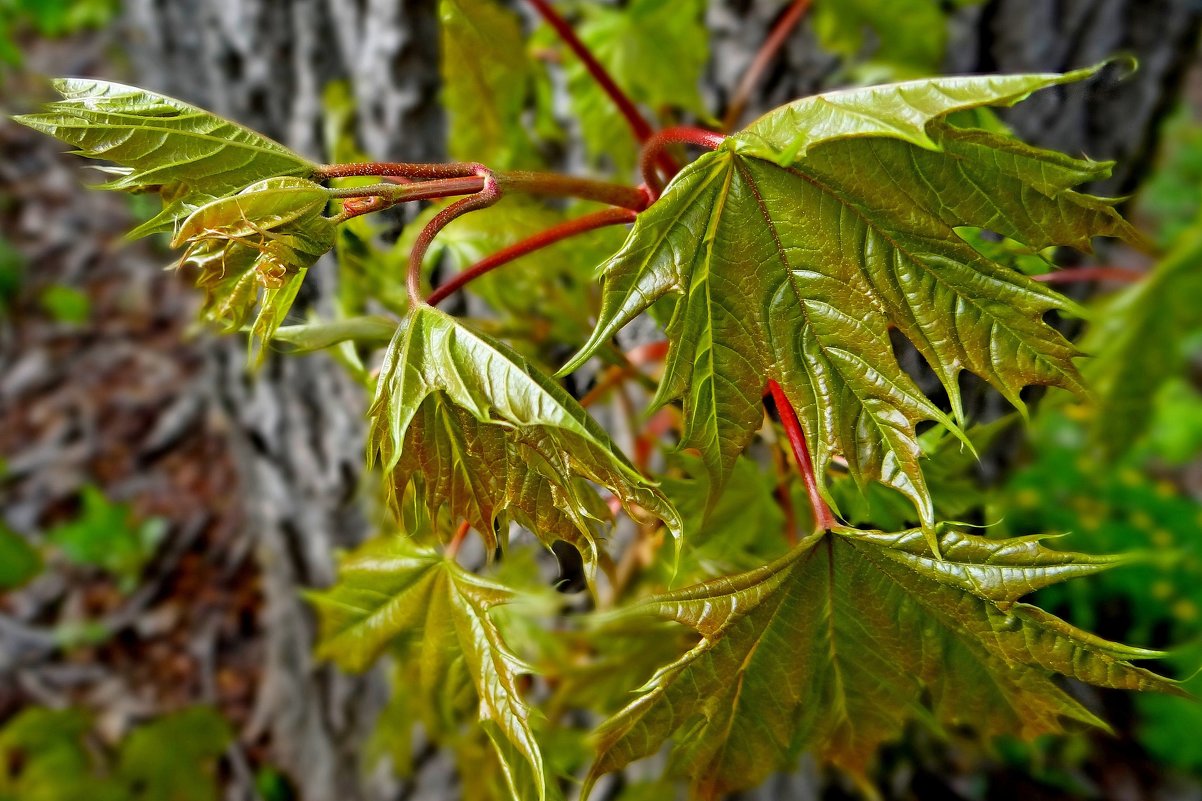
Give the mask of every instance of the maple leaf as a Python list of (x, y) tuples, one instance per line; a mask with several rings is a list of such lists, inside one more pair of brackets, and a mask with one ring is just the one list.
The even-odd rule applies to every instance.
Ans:
[(520, 16), (492, 0), (441, 0), (439, 7), (441, 22), (441, 72), (444, 84), (443, 100), (450, 118), (449, 149), (453, 157), (485, 161), (495, 168), (537, 165), (538, 159), (522, 120), (533, 71), (527, 57)]
[(323, 215), (330, 196), (329, 190), (300, 177), (277, 177), (254, 183), (235, 195), (214, 200), (197, 208), (181, 223), (171, 246), (188, 248), (180, 262), (197, 268), (196, 284), (206, 292), (201, 315), (228, 330), (241, 329), (257, 305), (260, 310), (251, 328), (252, 357), (257, 360), (263, 350), (255, 350), (256, 344), (270, 340), (288, 312), (310, 266), (335, 245), (335, 222)]
[(1122, 560), (1049, 550), (1035, 537), (994, 540), (947, 530), (940, 532), (941, 561), (930, 552), (919, 529), (894, 533), (841, 529), (811, 536), (779, 560), (758, 569), (673, 592), (643, 602), (627, 613), (647, 613), (684, 624), (702, 635), (698, 645), (654, 676), (637, 699), (602, 725), (597, 735), (599, 755), (588, 781), (654, 752), (666, 738), (673, 737), (669, 771), (690, 777), (697, 795), (707, 798), (754, 785), (807, 749), (853, 774), (862, 774), (880, 744), (897, 737), (911, 718), (971, 727), (983, 737), (1012, 732), (1027, 738), (1063, 730), (1065, 719), (1098, 726), (1106, 725), (1054, 684), (1055, 674), (1106, 687), (1181, 693), (1174, 682), (1129, 663), (1164, 654), (1107, 642), (1018, 599), (1040, 588), (1113, 567)]
[(1042, 319), (1050, 310), (1077, 310), (1065, 297), (983, 256), (955, 234), (961, 225), (987, 229), (1035, 249), (1061, 244), (1088, 250), (1092, 235), (1137, 237), (1106, 200), (1072, 192), (1071, 186), (1107, 175), (1109, 164), (1073, 159), (990, 132), (956, 128), (942, 118), (955, 111), (1017, 102), (1036, 89), (1082, 79), (1098, 68), (1060, 75), (941, 78), (834, 92), (800, 100), (769, 113), (681, 171), (654, 205), (640, 214), (622, 250), (604, 266), (603, 310), (592, 338), (561, 372), (574, 370), (625, 324), (666, 295), (680, 295), (666, 330), (672, 344), (656, 404), (684, 397), (684, 446), (699, 448), (718, 488), (762, 422), (761, 397), (767, 379), (776, 379), (799, 415), (816, 469), (823, 471), (838, 454), (861, 485), (876, 479), (911, 499), (932, 543), (935, 517), (921, 468), (915, 426), (924, 419), (957, 426), (922, 393), (897, 362), (887, 329), (894, 327), (912, 342), (943, 382), (957, 420), (963, 419), (957, 376), (964, 369), (983, 377), (1016, 406), (1023, 386), (1042, 383), (1081, 391), (1073, 346)]
[(579, 548), (591, 573), (598, 559), (594, 526), (608, 512), (587, 481), (606, 487), (630, 509), (641, 508), (659, 517), (677, 538), (681, 528), (679, 517), (666, 498), (633, 467), (603, 430), (572, 397), (501, 342), (472, 331), (445, 313), (424, 305), (411, 310), (398, 329), (384, 361), (372, 410), (372, 436), (386, 469), (390, 471), (397, 500), (413, 481), (432, 518), (446, 504), (453, 516), (467, 520), (484, 538), (491, 551), (498, 543), (494, 530), (504, 514), (532, 531), (548, 546), (560, 538)]
[(1202, 294), (1202, 270), (1197, 269), (1202, 255), (1202, 221), (1183, 232), (1177, 245), (1145, 278), (1104, 301), (1095, 322), (1081, 342), (1082, 350), (1092, 356), (1083, 370), (1097, 396), (1092, 439), (1105, 456), (1112, 459), (1127, 452), (1150, 425), (1157, 392), (1172, 378), (1181, 374), (1187, 361), (1185, 340), (1202, 328), (1202, 308), (1197, 301)]
[[(541, 751), (530, 726), (531, 710), (519, 691), (519, 676), (533, 672), (508, 648), (489, 611), (513, 598), (510, 589), (471, 573), (438, 552), (418, 546), (407, 537), (399, 536), (371, 540), (340, 564), (338, 583), (328, 590), (308, 594), (320, 614), (320, 634), (316, 654), (350, 671), (364, 671), (396, 638), (406, 638), (416, 657), (406, 662), (417, 671), (420, 695), (434, 706), (427, 718), (435, 732), (455, 725), (455, 701), (466, 669), (479, 700), (479, 719), (489, 724), (489, 736), (502, 737), (507, 745), (497, 744), (498, 755), (504, 762), (513, 750), (530, 765), (537, 788), (545, 786)], [(505, 769), (507, 778), (515, 774), (512, 764)]]
[(110, 82), (86, 79), (58, 79), (52, 84), (65, 100), (49, 104), (43, 113), (19, 116), (12, 119), (75, 146), (79, 155), (111, 161), (118, 167), (108, 170), (118, 176), (102, 188), (129, 191), (159, 191), (166, 203), (162, 212), (130, 233), (133, 237), (172, 230), (177, 220), (204, 203), (238, 190), (255, 181), (278, 176), (308, 176), (314, 173), (316, 165), (267, 137), (184, 102), (138, 88)]

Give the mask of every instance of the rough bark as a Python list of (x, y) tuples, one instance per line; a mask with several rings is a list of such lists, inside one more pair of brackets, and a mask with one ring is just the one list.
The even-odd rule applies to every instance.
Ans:
[[(364, 739), (386, 693), (379, 674), (352, 678), (312, 661), (313, 618), (299, 594), (303, 588), (331, 583), (335, 550), (356, 544), (368, 529), (357, 500), (363, 454), (365, 399), (340, 368), (324, 355), (301, 358), (272, 358), (258, 375), (247, 375), (243, 341), (228, 338), (214, 341), (208, 351), (212, 403), (231, 423), (247, 536), (253, 538), (263, 576), (266, 665), (254, 720), (245, 735), (269, 734), (275, 764), (294, 781), (304, 799), (363, 799), (393, 797), (393, 781), (368, 782), (361, 759)], [(133, 56), (142, 84), (204, 106), (263, 131), (310, 157), (321, 159), (322, 90), (330, 80), (347, 80), (358, 104), (358, 129), (365, 149), (382, 158), (435, 161), (442, 152), (442, 119), (436, 103), (436, 21), (434, 0), (398, 2), (394, 0), (261, 2), (192, 0), (132, 0), (126, 9)], [(307, 304), (323, 307), (334, 292), (336, 267), (328, 261), (312, 271), (306, 286)]]

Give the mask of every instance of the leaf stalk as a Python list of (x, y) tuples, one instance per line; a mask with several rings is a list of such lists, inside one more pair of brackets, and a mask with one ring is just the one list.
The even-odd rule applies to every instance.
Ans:
[(637, 215), (634, 211), (623, 208), (611, 208), (566, 221), (507, 247), (485, 258), (451, 278), (431, 293), (426, 302), (434, 306), (470, 282), (491, 271), (523, 256), (571, 237), (606, 226), (633, 222)]
[(409, 256), (407, 287), (410, 303), (414, 307), (424, 303), (421, 292), (421, 268), (426, 253), (433, 240), (444, 227), (459, 216), (490, 206), (497, 202), (502, 194), (495, 177), (492, 172), (482, 165), (474, 165), (478, 175), (483, 179), (483, 186), (479, 192), (454, 202), (435, 215), (420, 232)]
[(769, 379), (768, 386), (780, 419), (790, 443), (812, 507), (816, 529), (820, 531), (828, 531), (838, 525), (837, 521), (822, 495), (811, 459), (803, 429), (790, 402), (780, 386), (775, 380)]
[[(664, 186), (659, 173), (661, 158), (666, 152), (666, 148), (673, 144), (690, 144), (712, 150), (720, 146), (726, 138), (723, 134), (695, 127), (682, 126), (667, 128), (655, 134), (644, 144), (640, 159), (640, 166), (646, 187), (653, 201), (658, 198)], [(674, 172), (667, 176), (672, 177)]]

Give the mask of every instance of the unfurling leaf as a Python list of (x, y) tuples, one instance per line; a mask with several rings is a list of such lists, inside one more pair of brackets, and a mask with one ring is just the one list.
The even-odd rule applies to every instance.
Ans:
[(261, 309), (252, 327), (252, 343), (270, 340), (291, 306), (308, 268), (335, 245), (335, 223), (322, 214), (329, 199), (329, 190), (302, 178), (282, 177), (257, 182), (236, 195), (211, 201), (192, 212), (179, 228), (172, 243), (174, 247), (188, 246), (180, 264), (190, 264), (198, 269), (196, 284), (206, 292), (201, 315), (228, 330), (242, 329), (256, 305)]
[(571, 396), (506, 346), (465, 326), (430, 306), (413, 308), (399, 327), (383, 363), (372, 411), (372, 437), (399, 499), (412, 481), (433, 518), (445, 504), (454, 518), (466, 520), (484, 537), (491, 551), (497, 544), (496, 525), (510, 519), (528, 528), (548, 545), (560, 538), (579, 548), (590, 571), (596, 567), (597, 555), (594, 527), (607, 511), (587, 481), (608, 489), (629, 508), (641, 508), (659, 517), (676, 537), (681, 530), (679, 516), (661, 493), (629, 463), (606, 433)]
[(981, 255), (954, 233), (960, 225), (988, 229), (1035, 249), (1061, 244), (1088, 250), (1092, 235), (1136, 236), (1107, 201), (1074, 192), (1070, 187), (1106, 175), (1110, 165), (1068, 158), (994, 133), (953, 127), (942, 118), (958, 110), (1015, 103), (1036, 89), (1084, 78), (1091, 70), (1068, 74), (934, 79), (822, 94), (776, 109), (685, 168), (653, 206), (640, 215), (624, 247), (606, 266), (602, 315), (591, 340), (564, 370), (575, 369), (619, 329), (661, 297), (679, 295), (667, 331), (672, 344), (657, 402), (684, 397), (685, 445), (700, 449), (718, 488), (762, 422), (761, 397), (767, 379), (778, 381), (801, 420), (815, 466), (821, 472), (839, 455), (858, 482), (879, 481), (909, 496), (931, 541), (935, 516), (921, 469), (915, 425), (927, 419), (957, 428), (899, 366), (887, 329), (894, 327), (914, 344), (943, 383), (957, 421), (962, 417), (957, 375), (966, 369), (984, 378), (1017, 406), (1022, 386), (1041, 383), (1081, 391), (1073, 346), (1042, 319), (1050, 311), (1076, 309), (1065, 297)]
[[(321, 628), (317, 654), (348, 670), (362, 671), (395, 639), (404, 637), (413, 657), (408, 663), (417, 667), (419, 695), (428, 706), (427, 723), (435, 733), (455, 730), (455, 702), (438, 700), (460, 698), (460, 684), (470, 680), (478, 699), (479, 719), (488, 722), (534, 770), (536, 787), (545, 786), (541, 752), (529, 725), (531, 711), (519, 690), (519, 676), (533, 671), (507, 648), (489, 610), (510, 600), (513, 594), (505, 587), (465, 571), (458, 564), (435, 551), (421, 548), (406, 538), (397, 536), (370, 541), (341, 563), (338, 583), (328, 590), (309, 595), (319, 612)], [(498, 746), (498, 755), (504, 762), (512, 749)]]
[(53, 86), (65, 99), (48, 105), (44, 112), (13, 119), (77, 147), (80, 155), (116, 163), (116, 177), (103, 188), (130, 191), (159, 191), (166, 205), (160, 214), (131, 232), (132, 237), (172, 230), (176, 221), (204, 203), (236, 191), (256, 181), (279, 176), (310, 176), (317, 166), (267, 137), (176, 99), (121, 84), (87, 79), (56, 79)]
[(1033, 538), (993, 540), (946, 530), (940, 534), (941, 561), (932, 556), (920, 530), (893, 532), (841, 530), (812, 536), (771, 565), (652, 598), (632, 610), (676, 621), (696, 630), (703, 638), (693, 649), (657, 673), (641, 695), (603, 725), (598, 733), (599, 755), (589, 780), (654, 752), (671, 737), (670, 772), (688, 777), (702, 798), (756, 785), (772, 771), (787, 767), (801, 750), (813, 749), (819, 757), (855, 774), (864, 772), (879, 745), (898, 737), (913, 718), (972, 727), (983, 738), (1004, 732), (1029, 737), (1063, 730), (1067, 720), (1102, 726), (1101, 721), (1056, 686), (1056, 674), (1105, 687), (1180, 692), (1175, 683), (1130, 663), (1162, 654), (1104, 641), (1018, 599), (1036, 589), (1113, 567), (1119, 559), (1052, 551)]

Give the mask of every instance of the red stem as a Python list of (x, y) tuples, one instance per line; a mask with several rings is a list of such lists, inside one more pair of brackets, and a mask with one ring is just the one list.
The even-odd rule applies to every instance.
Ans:
[(771, 378), (768, 382), (768, 387), (775, 403), (780, 420), (788, 437), (812, 507), (816, 528), (820, 530), (829, 530), (836, 526), (837, 522), (819, 489), (819, 485), (809, 453), (804, 433), (792, 405), (777, 382)]
[(670, 127), (655, 134), (644, 144), (641, 156), (640, 164), (645, 183), (652, 196), (652, 200), (657, 199), (664, 186), (656, 169), (668, 146), (677, 143), (691, 144), (712, 150), (720, 146), (726, 137), (722, 134), (695, 127)]
[(545, 0), (528, 0), (538, 13), (556, 32), (561, 39), (581, 61), (590, 75), (610, 98), (625, 119), (638, 141), (643, 144), (653, 135), (653, 128), (641, 114), (630, 99), (616, 83), (605, 68), (592, 54), (567, 21)]
[(443, 552), (445, 557), (450, 560), (455, 560), (462, 545), (471, 527), (469, 522), (463, 521), (459, 526)]
[(520, 171), (496, 173), (497, 182), (503, 191), (514, 190), (527, 194), (560, 197), (574, 197), (587, 200), (592, 200), (635, 211), (643, 211), (650, 202), (649, 195), (643, 189), (621, 184), (555, 173)]
[(742, 117), (751, 94), (766, 69), (809, 8), (811, 0), (795, 0), (776, 23), (744, 74), (731, 101), (723, 121), (723, 130), (730, 131), (736, 126)]
[(351, 177), (376, 177), (391, 176), (414, 180), (432, 180), (475, 176), (480, 165), (473, 163), (410, 163), (388, 162), (360, 162), (354, 163), (325, 165), (318, 167), (313, 174), (314, 180)]
[(471, 281), (522, 256), (554, 244), (564, 239), (606, 226), (633, 222), (637, 215), (634, 211), (623, 208), (609, 208), (564, 222), (505, 248), (487, 257), (451, 278), (436, 289), (426, 300), (431, 305), (436, 305)]
[(407, 286), (410, 303), (414, 307), (422, 303), (421, 290), (421, 268), (424, 257), (432, 241), (445, 226), (458, 217), (470, 212), (491, 206), (501, 198), (501, 192), (493, 175), (485, 168), (477, 166), (483, 180), (483, 188), (476, 194), (461, 199), (449, 205), (431, 219), (419, 234), (410, 254), (407, 279)]
[(1133, 269), (1117, 267), (1094, 267), (1090, 268), (1075, 268), (1031, 276), (1035, 280), (1039, 282), (1056, 284), (1092, 281), (1112, 281), (1126, 283), (1135, 283), (1145, 278), (1147, 273)]
[[(545, 0), (527, 0), (581, 61), (586, 70), (616, 106), (640, 144), (646, 143), (654, 134), (654, 129), (623, 90), (619, 87), (607, 70), (595, 57), (566, 20)], [(669, 154), (663, 153), (659, 158), (659, 165), (670, 177), (678, 171), (679, 167)]]

